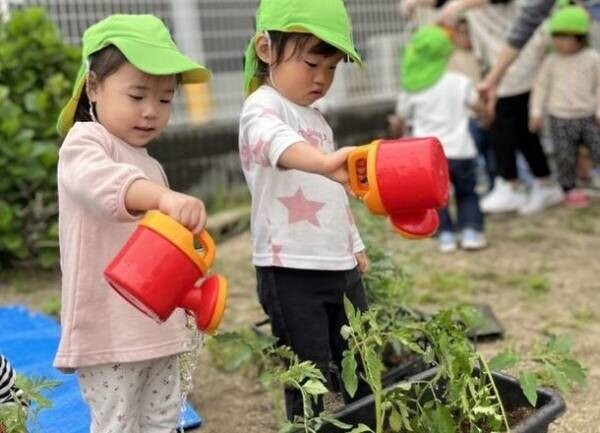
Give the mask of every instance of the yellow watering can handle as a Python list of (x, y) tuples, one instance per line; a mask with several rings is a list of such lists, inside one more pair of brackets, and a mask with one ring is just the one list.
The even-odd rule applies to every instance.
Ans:
[(211, 267), (214, 260), (215, 256), (216, 249), (214, 241), (210, 235), (206, 230), (202, 230), (199, 234), (196, 235), (196, 238), (202, 247), (202, 251), (197, 253), (206, 264), (207, 268)]
[[(178, 248), (189, 257), (202, 272), (206, 273), (211, 266), (214, 260), (216, 251), (215, 243), (209, 233), (205, 230), (196, 235), (180, 224), (176, 220), (157, 210), (152, 210), (147, 212), (144, 218), (140, 221), (139, 225), (146, 227), (158, 233)], [(200, 253), (195, 249), (194, 238), (198, 240), (203, 249)]]
[(370, 191), (368, 184), (363, 183), (358, 179), (357, 165), (358, 161), (363, 160), (367, 163), (369, 151), (372, 145), (363, 145), (350, 153), (347, 161), (349, 177), (349, 182), (351, 190), (355, 193), (357, 197), (362, 198)]

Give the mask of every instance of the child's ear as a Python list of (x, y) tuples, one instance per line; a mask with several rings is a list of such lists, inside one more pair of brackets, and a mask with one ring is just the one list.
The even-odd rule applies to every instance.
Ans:
[(90, 71), (86, 79), (85, 88), (86, 93), (90, 102), (96, 102), (97, 95), (99, 84), (96, 74), (92, 71)]
[(265, 63), (269, 65), (271, 64), (271, 45), (268, 39), (263, 35), (261, 35), (256, 38), (254, 43), (255, 47), (255, 51), (259, 59)]

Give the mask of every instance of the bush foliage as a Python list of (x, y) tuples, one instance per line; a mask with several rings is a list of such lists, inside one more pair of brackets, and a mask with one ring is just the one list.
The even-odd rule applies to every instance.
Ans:
[(38, 8), (27, 8), (13, 12), (8, 20), (0, 20), (0, 174), (0, 269), (18, 262), (35, 263), (48, 267), (56, 263), (58, 255), (56, 173), (59, 139), (55, 130), (56, 119), (61, 108), (69, 96), (80, 58), (79, 50), (64, 44), (57, 28), (43, 10)]

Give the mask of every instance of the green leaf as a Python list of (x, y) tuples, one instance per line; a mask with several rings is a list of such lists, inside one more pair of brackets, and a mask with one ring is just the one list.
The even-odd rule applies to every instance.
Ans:
[(531, 372), (522, 372), (520, 375), (519, 380), (522, 390), (525, 396), (531, 405), (535, 408), (537, 401), (537, 382), (536, 375)]
[(518, 361), (518, 357), (513, 352), (509, 351), (505, 351), (493, 357), (492, 359), (488, 361), (488, 366), (490, 370), (495, 371), (503, 371), (516, 365)]
[(342, 379), (346, 390), (348, 394), (352, 397), (354, 396), (357, 390), (358, 386), (358, 378), (356, 370), (357, 368), (357, 363), (355, 358), (353, 352), (348, 350), (344, 352), (344, 356), (342, 362)]
[(432, 414), (433, 423), (436, 427), (436, 433), (456, 433), (457, 429), (453, 417), (448, 408), (444, 406), (438, 405)]
[(345, 423), (336, 418), (332, 416), (330, 416), (326, 413), (324, 412), (320, 414), (320, 418), (325, 422), (341, 429), (347, 430), (353, 427), (351, 426), (353, 425)]
[(559, 336), (557, 337), (553, 337), (549, 340), (547, 344), (547, 348), (551, 351), (558, 353), (565, 354), (569, 354), (572, 344), (572, 342), (570, 338), (566, 336)]
[(577, 360), (573, 359), (565, 359), (555, 366), (566, 375), (569, 380), (574, 382), (580, 385), (584, 385), (586, 381), (586, 374), (585, 370), (581, 364)]
[(278, 433), (292, 433), (297, 430), (298, 427), (299, 426), (289, 421), (287, 421), (279, 428)]
[(403, 424), (402, 416), (399, 411), (395, 410), (397, 409), (392, 409), (389, 416), (389, 423), (390, 427), (393, 432), (398, 432), (402, 428)]
[(301, 386), (307, 392), (312, 395), (320, 395), (324, 394), (328, 392), (328, 390), (324, 385), (323, 383), (315, 380), (309, 380)]
[(374, 433), (373, 430), (364, 424), (359, 424), (356, 428), (352, 429), (349, 433), (360, 433), (369, 432)]
[(569, 386), (568, 379), (565, 373), (564, 373), (552, 365), (547, 363), (545, 367), (553, 381), (555, 385), (562, 393), (567, 394), (569, 391)]

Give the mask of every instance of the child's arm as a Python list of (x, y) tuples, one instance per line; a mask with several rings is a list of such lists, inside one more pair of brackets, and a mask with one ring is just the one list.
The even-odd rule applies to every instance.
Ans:
[(202, 201), (194, 197), (173, 191), (168, 188), (145, 179), (138, 179), (131, 184), (126, 193), (125, 200), (126, 207), (131, 213), (135, 213), (150, 210), (157, 209), (173, 218), (187, 228), (195, 233), (199, 233), (204, 227), (206, 223), (206, 214), (205, 207)]
[(313, 146), (305, 142), (300, 142), (292, 145), (282, 153), (278, 161), (278, 165), (287, 169), (294, 169), (323, 175), (328, 177), (337, 182), (344, 183), (348, 183), (348, 176), (346, 163), (349, 153), (355, 149), (355, 147), (344, 147), (330, 154), (326, 154), (317, 149)]

